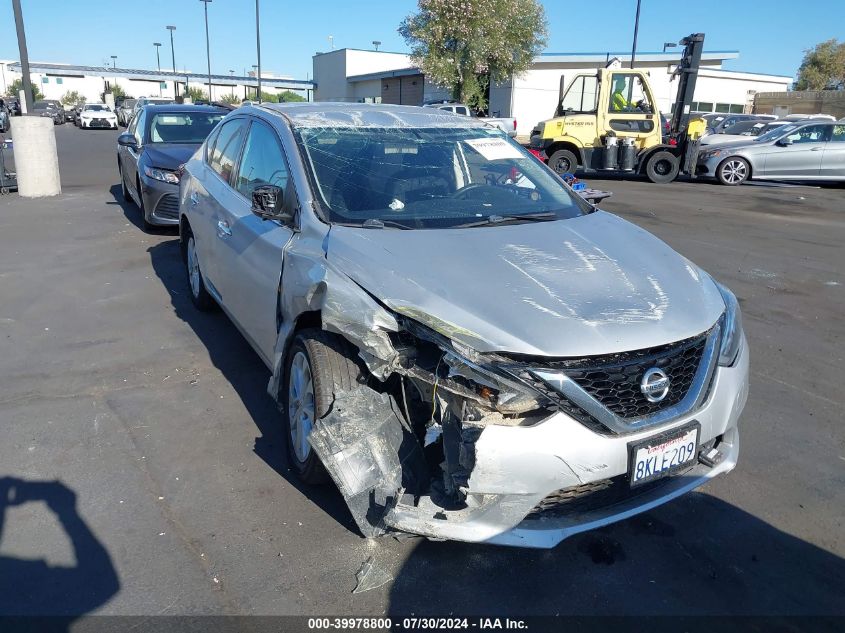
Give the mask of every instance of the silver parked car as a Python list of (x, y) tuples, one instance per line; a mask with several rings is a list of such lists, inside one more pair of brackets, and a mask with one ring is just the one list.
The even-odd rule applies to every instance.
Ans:
[(739, 450), (738, 420), (747, 398), (749, 357), (736, 297), (697, 266), (642, 229), (582, 201), (552, 171), (501, 132), (478, 121), (424, 108), (380, 105), (311, 103), (244, 106), (228, 115), (185, 166), (180, 189), (180, 235), (191, 298), (200, 310), (220, 305), (273, 373), (267, 390), (278, 403), (287, 433), (289, 465), (309, 484), (333, 478), (363, 534), (371, 536), (395, 529), (431, 537), (549, 548), (572, 534), (617, 521), (682, 495), (735, 466)]
[(836, 180), (845, 181), (845, 125), (809, 120), (780, 126), (747, 142), (709, 145), (698, 156), (697, 175), (713, 176), (723, 185), (739, 185), (750, 178), (776, 180)]

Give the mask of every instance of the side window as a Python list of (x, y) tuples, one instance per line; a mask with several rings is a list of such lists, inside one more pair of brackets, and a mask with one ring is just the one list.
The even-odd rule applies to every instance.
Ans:
[(250, 199), (255, 188), (262, 185), (273, 185), (286, 189), (289, 177), (288, 168), (278, 139), (274, 131), (269, 126), (254, 120), (246, 141), (238, 172), (235, 187), (245, 198)]
[(815, 125), (811, 126), (806, 126), (799, 129), (787, 137), (795, 144), (808, 143), (817, 143), (824, 142), (828, 139), (832, 126), (826, 125)]
[(466, 107), (462, 106), (456, 106), (454, 110), (457, 114), (466, 116), (467, 114), (468, 116), (468, 111)]
[(142, 111), (132, 120), (133, 129), (131, 133), (134, 135), (136, 142), (139, 146), (143, 144), (143, 133), (145, 126), (146, 116), (146, 112)]
[(831, 138), (831, 142), (845, 142), (845, 125), (834, 125)]
[(647, 95), (642, 77), (638, 75), (615, 73), (611, 77), (611, 91), (609, 109), (610, 113), (651, 113), (652, 109)]
[(242, 119), (233, 119), (222, 126), (210, 155), (208, 163), (212, 170), (220, 176), (225, 182), (230, 182), (233, 169), (241, 147), (246, 128), (246, 122)]
[(204, 157), (204, 162), (209, 163), (213, 150), (221, 128), (217, 127), (209, 136), (205, 142)]
[(578, 76), (572, 83), (564, 96), (560, 108), (562, 115), (568, 111), (576, 113), (588, 113), (597, 111), (598, 85), (598, 78), (595, 76)]

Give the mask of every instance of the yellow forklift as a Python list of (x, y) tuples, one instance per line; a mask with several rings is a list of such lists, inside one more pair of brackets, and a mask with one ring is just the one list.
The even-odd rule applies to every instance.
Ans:
[(681, 172), (694, 178), (698, 149), (698, 140), (705, 130), (703, 119), (690, 119), (690, 111), (703, 47), (704, 33), (695, 33), (680, 41), (684, 51), (674, 76), (679, 80), (674, 110), (666, 132), (662, 128), (661, 120), (646, 71), (608, 67), (591, 74), (578, 74), (564, 91), (564, 77), (561, 76), (558, 104), (554, 118), (541, 122), (532, 132), (530, 147), (558, 173), (642, 173), (655, 183), (671, 183)]

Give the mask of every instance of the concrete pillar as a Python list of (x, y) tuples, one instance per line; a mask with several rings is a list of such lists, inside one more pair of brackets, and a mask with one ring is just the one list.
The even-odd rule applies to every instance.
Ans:
[(41, 197), (61, 194), (60, 178), (53, 119), (48, 117), (20, 116), (11, 119), (11, 129), (14, 146), (14, 154), (18, 185), (18, 194), (23, 197)]

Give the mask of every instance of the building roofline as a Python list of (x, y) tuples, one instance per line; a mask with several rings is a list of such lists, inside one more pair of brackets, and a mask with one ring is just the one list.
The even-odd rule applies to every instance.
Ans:
[(389, 70), (358, 75), (348, 76), (346, 80), (356, 82), (361, 81), (390, 78), (393, 77), (412, 76), (422, 74), (422, 70), (417, 67), (406, 67), (408, 68)]
[[(186, 78), (201, 83), (208, 83), (208, 74), (192, 72), (177, 72), (162, 70), (161, 71), (141, 69), (113, 68), (102, 66), (91, 66), (51, 63), (30, 63), (30, 72), (62, 72), (93, 75), (102, 77), (141, 78), (152, 80), (182, 80)], [(315, 82), (306, 80), (275, 78), (261, 76), (262, 86), (299, 89), (311, 89), (315, 88)], [(251, 76), (223, 75), (211, 74), (212, 84), (229, 85), (245, 84), (250, 85), (257, 84), (259, 78)], [(18, 61), (7, 65), (9, 69), (19, 72), (23, 69)]]
[(410, 56), (410, 53), (406, 52), (390, 51), (382, 50), (364, 49), (349, 47), (344, 47), (328, 51), (316, 51), (312, 57), (314, 57), (347, 51), (349, 51), (392, 54)]
[(701, 69), (701, 70), (708, 73), (720, 73), (729, 74), (748, 75), (762, 77), (768, 77), (780, 79), (786, 79), (790, 81), (794, 80), (794, 76), (781, 75), (766, 73), (761, 73), (749, 71), (720, 69), (712, 68)]

